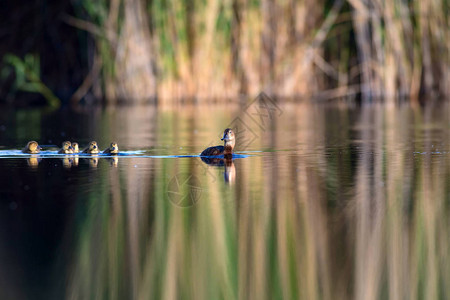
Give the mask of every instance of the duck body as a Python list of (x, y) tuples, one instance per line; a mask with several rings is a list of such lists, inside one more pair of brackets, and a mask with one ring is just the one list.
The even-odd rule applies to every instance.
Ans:
[(204, 150), (204, 151), (199, 155), (203, 157), (208, 156), (216, 156), (223, 155), (227, 157), (231, 157), (233, 152), (233, 149), (235, 145), (235, 136), (233, 131), (229, 128), (227, 128), (224, 132), (222, 140), (224, 141), (224, 145), (222, 146), (216, 146), (210, 147)]
[(221, 155), (224, 153), (225, 147), (223, 146), (214, 146), (206, 149), (199, 155), (202, 156), (216, 156)]
[(25, 147), (22, 150), (23, 153), (32, 154), (38, 154), (40, 152), (41, 148), (36, 141), (29, 141)]
[(103, 151), (104, 154), (108, 154), (115, 155), (119, 153), (119, 151), (118, 144), (114, 142), (113, 142), (109, 145), (111, 146)]
[(71, 145), (73, 149), (73, 152), (74, 154), (79, 153), (79, 147), (78, 143), (74, 142), (71, 144)]
[(82, 153), (93, 154), (98, 154), (99, 152), (97, 144), (97, 142), (93, 141), (91, 141), (88, 146), (88, 147), (83, 150)]
[(213, 156), (228, 155), (232, 155), (232, 149), (231, 147), (219, 146), (214, 146), (206, 149), (199, 155), (202, 156)]
[(69, 141), (65, 141), (64, 143), (63, 141), (62, 148), (57, 152), (60, 154), (73, 154), (73, 149), (71, 145), (71, 142)]

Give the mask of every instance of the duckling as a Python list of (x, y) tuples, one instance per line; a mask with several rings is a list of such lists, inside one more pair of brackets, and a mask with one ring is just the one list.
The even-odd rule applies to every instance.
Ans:
[(71, 154), (73, 153), (73, 149), (71, 145), (71, 142), (69, 141), (65, 141), (64, 143), (63, 141), (62, 148), (57, 152), (60, 154)]
[(88, 147), (83, 150), (82, 153), (97, 154), (99, 153), (98, 146), (97, 147), (97, 142), (95, 141), (91, 141), (88, 146)]
[(115, 142), (113, 142), (109, 145), (111, 146), (102, 152), (105, 154), (110, 154), (114, 155), (119, 153), (118, 144)]
[(40, 152), (41, 148), (36, 141), (29, 141), (25, 147), (22, 150), (23, 153), (34, 154), (38, 154)]
[(79, 147), (78, 143), (74, 142), (71, 144), (71, 145), (73, 149), (73, 152), (74, 154), (79, 153)]
[(224, 141), (224, 146), (218, 146), (210, 147), (204, 150), (200, 155), (201, 156), (217, 156), (219, 155), (232, 156), (233, 149), (235, 145), (235, 135), (231, 128), (226, 128), (224, 132), (223, 136), (221, 140)]

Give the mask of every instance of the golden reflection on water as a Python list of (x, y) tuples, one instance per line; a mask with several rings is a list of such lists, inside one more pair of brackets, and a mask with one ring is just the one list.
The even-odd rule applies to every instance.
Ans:
[(90, 157), (89, 159), (88, 157), (89, 166), (92, 168), (97, 168), (99, 160), (99, 158), (97, 157)]
[(31, 157), (27, 158), (27, 163), (30, 168), (34, 168), (34, 169), (38, 167), (40, 160), (40, 158), (39, 157), (29, 156)]
[(73, 163), (73, 159), (71, 157), (67, 156), (66, 155), (63, 159), (62, 157), (62, 164), (65, 169), (69, 169), (71, 168)]
[[(240, 151), (247, 151), (250, 156), (217, 165), (204, 163), (200, 158), (116, 158), (88, 163), (98, 168), (99, 182), (82, 193), (90, 203), (84, 218), (77, 219), (76, 234), (64, 238), (73, 245), (69, 258), (66, 297), (75, 299), (98, 298), (127, 299), (393, 299), (444, 299), (450, 295), (450, 159), (450, 105), (420, 107), (371, 105), (367, 106), (286, 104), (279, 107), (282, 113), (261, 122), (237, 107), (184, 107), (180, 109), (158, 111), (155, 107), (125, 107), (118, 113), (115, 109), (108, 110), (97, 120), (106, 131), (99, 134), (101, 142), (115, 140), (128, 149), (148, 149), (163, 154), (196, 154), (208, 146), (220, 144), (219, 136), (234, 118), (248, 128)], [(181, 205), (172, 199), (170, 191), (189, 198), (189, 205)], [(171, 182), (178, 176), (181, 180), (175, 191)]]
[[(120, 174), (110, 174), (111, 203), (105, 204), (108, 212), (98, 223), (95, 209), (83, 225), (74, 259), (68, 298), (120, 298), (124, 295), (139, 299), (161, 298), (166, 299), (270, 299), (274, 298), (295, 299), (435, 299), (450, 295), (450, 259), (449, 244), (450, 156), (449, 147), (450, 135), (448, 107), (421, 109), (369, 106), (360, 108), (289, 105), (283, 108), (283, 114), (271, 121), (267, 128), (252, 128), (258, 137), (248, 150), (270, 150), (217, 167), (204, 164), (197, 158), (176, 160), (134, 159), (122, 167)], [(193, 109), (162, 114), (155, 127), (145, 123), (143, 127), (156, 130), (148, 134), (170, 142), (175, 147), (193, 145), (192, 152), (199, 152), (208, 146), (208, 136), (214, 141), (228, 119), (217, 111), (200, 114)], [(200, 180), (201, 198), (194, 206), (180, 207), (171, 203), (166, 189), (171, 177), (181, 171), (195, 176)], [(197, 186), (181, 186), (179, 192), (189, 194)], [(137, 120), (150, 122), (137, 113)], [(125, 181), (125, 187), (119, 188), (119, 181)], [(250, 122), (242, 115), (243, 122)]]

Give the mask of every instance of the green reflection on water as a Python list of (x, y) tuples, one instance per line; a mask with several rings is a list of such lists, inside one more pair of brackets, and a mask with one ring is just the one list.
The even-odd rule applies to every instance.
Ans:
[[(95, 137), (105, 148), (111, 137), (118, 140), (121, 149), (155, 149), (166, 154), (194, 154), (219, 141), (218, 137), (228, 121), (239, 116), (258, 136), (246, 151), (268, 149), (264, 152), (252, 152), (250, 157), (234, 160), (235, 179), (227, 182), (224, 178), (225, 167), (208, 166), (198, 158), (119, 158), (116, 166), (100, 158), (97, 168), (89, 167), (81, 158), (80, 165), (65, 171), (76, 179), (66, 196), (73, 200), (75, 217), (65, 224), (67, 228), (59, 248), (69, 249), (65, 260), (55, 269), (64, 270), (66, 286), (62, 294), (67, 298), (144, 299), (350, 299), (444, 299), (450, 295), (449, 221), (450, 207), (450, 110), (448, 104), (425, 108), (369, 106), (363, 107), (298, 105), (282, 105), (283, 114), (271, 120), (265, 128), (258, 127), (240, 108), (206, 107), (161, 111), (153, 107), (123, 108), (119, 114), (107, 110), (95, 115), (86, 132), (100, 131)], [(178, 188), (181, 195), (201, 194), (195, 203), (185, 206), (175, 205), (170, 196), (170, 181), (179, 174), (183, 178), (193, 175), (198, 181)], [(78, 133), (63, 127), (69, 137)], [(43, 127), (41, 137), (45, 142), (47, 131)], [(52, 195), (46, 190), (40, 190), (45, 197)], [(19, 196), (13, 191), (9, 191), (8, 197)], [(89, 140), (92, 136), (78, 136), (82, 140)], [(47, 278), (51, 282), (59, 277), (54, 275)], [(60, 180), (50, 175), (49, 181)]]

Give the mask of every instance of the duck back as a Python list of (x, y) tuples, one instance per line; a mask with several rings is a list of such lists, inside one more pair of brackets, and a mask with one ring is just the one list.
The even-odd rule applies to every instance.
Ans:
[(199, 155), (202, 156), (214, 156), (223, 155), (224, 153), (224, 146), (214, 146), (206, 149)]

